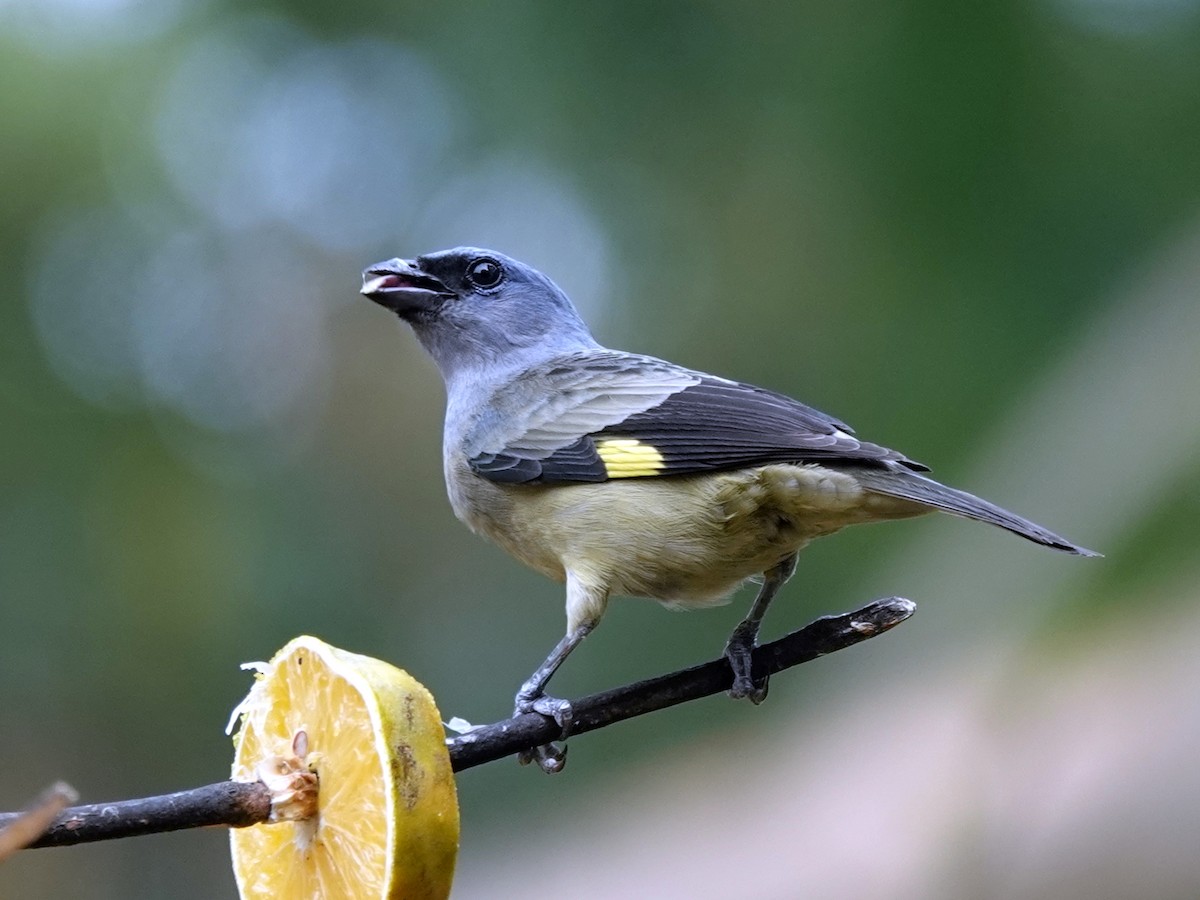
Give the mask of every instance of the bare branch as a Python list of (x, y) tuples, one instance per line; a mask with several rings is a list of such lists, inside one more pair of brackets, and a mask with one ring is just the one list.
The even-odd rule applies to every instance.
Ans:
[[(214, 825), (241, 827), (265, 821), (270, 813), (270, 795), (262, 783), (237, 783), (228, 781), (156, 797), (82, 805), (64, 810), (38, 839), (30, 843), (30, 847), (60, 846)], [(6, 826), (13, 814), (0, 814), (0, 827)]]
[[(261, 783), (226, 782), (161, 796), (80, 806), (64, 810), (28, 847), (58, 846), (212, 825), (242, 827), (267, 821), (271, 804), (268, 788)], [(723, 657), (692, 668), (585, 697), (572, 702), (574, 713), (573, 735), (587, 732), (633, 717), (728, 690), (732, 683), (732, 671)], [(780, 639), (755, 649), (753, 657), (753, 675), (760, 678), (845, 648), (887, 631), (912, 615), (916, 606), (902, 597), (876, 601), (854, 612), (819, 619)], [(453, 769), (458, 772), (562, 737), (554, 720), (534, 712), (477, 728), (447, 741)], [(22, 819), (25, 813), (0, 813), (0, 832)]]
[(77, 793), (70, 785), (60, 781), (50, 786), (24, 811), (10, 818), (0, 829), (0, 861), (33, 844), (45, 833), (65, 807), (78, 799)]
[[(722, 692), (732, 685), (732, 672), (725, 657), (698, 666), (572, 701), (574, 719), (570, 734), (577, 735), (633, 717)], [(875, 601), (852, 613), (823, 617), (780, 639), (754, 649), (752, 674), (757, 679), (845, 648), (886, 631), (913, 615), (915, 604), (901, 597)], [(562, 735), (554, 720), (533, 712), (477, 728), (448, 741), (453, 768), (456, 772), (558, 739)]]

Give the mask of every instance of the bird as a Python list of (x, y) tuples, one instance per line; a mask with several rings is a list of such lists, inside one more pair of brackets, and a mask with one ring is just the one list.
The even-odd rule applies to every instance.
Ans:
[[(1085, 557), (1100, 555), (981, 498), (932, 480), (928, 467), (894, 450), (860, 439), (846, 423), (784, 394), (688, 368), (650, 356), (606, 348), (596, 340), (567, 295), (539, 270), (493, 250), (460, 247), (406, 259), (392, 258), (364, 269), (361, 293), (408, 324), (441, 373), (446, 391), (442, 462), (449, 501), (458, 520), (536, 571), (565, 584), (567, 625), (564, 636), (515, 694), (514, 715), (533, 711), (556, 718), (566, 736), (572, 715), (569, 702), (546, 694), (547, 683), (566, 658), (599, 623), (612, 596), (644, 597), (672, 608), (691, 609), (721, 604), (746, 581), (761, 581), (757, 596), (723, 647), (733, 674), (729, 695), (760, 703), (768, 685), (752, 676), (751, 659), (766, 610), (796, 569), (797, 555), (810, 541), (855, 524), (906, 518), (939, 511), (992, 524), (1046, 547)], [(524, 757), (549, 772), (561, 770), (566, 749), (549, 744)]]

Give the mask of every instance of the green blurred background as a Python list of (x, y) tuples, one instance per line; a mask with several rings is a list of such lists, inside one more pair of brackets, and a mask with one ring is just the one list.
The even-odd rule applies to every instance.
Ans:
[[(896, 633), (777, 678), (762, 709), (714, 698), (575, 740), (567, 773), (553, 779), (504, 761), (462, 774), (463, 843), (456, 896), (858, 897), (1194, 897), (1200, 894), (1200, 727), (1196, 535), (1200, 521), (1200, 11), (1194, 0), (1047, 0), (979, 5), (945, 2), (360, 4), (159, 0), (0, 0), (0, 808), (16, 808), (59, 777), (93, 801), (165, 792), (224, 778), (232, 752), (221, 728), (250, 681), (239, 668), (302, 632), (403, 665), (434, 691), (443, 713), (482, 722), (506, 715), (513, 691), (563, 631), (562, 591), (470, 535), (450, 514), (440, 475), (441, 381), (402, 325), (356, 294), (364, 265), (465, 243), (496, 248), (542, 268), (572, 294), (602, 341), (788, 392), (853, 423), (861, 434), (929, 463), (944, 480), (981, 493), (1107, 554), (1100, 562), (1054, 555), (992, 529), (944, 518), (852, 531), (813, 546), (765, 626), (769, 636), (884, 594), (912, 596), (920, 613)], [(0, 897), (234, 897), (224, 832), (210, 830), (21, 855), (0, 866)], [(715, 656), (749, 598), (718, 611), (684, 615), (622, 600), (554, 682), (560, 693), (585, 693)]]

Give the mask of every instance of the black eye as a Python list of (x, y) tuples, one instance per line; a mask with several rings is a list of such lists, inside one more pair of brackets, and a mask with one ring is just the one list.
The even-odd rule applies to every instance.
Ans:
[(466, 273), (466, 280), (479, 289), (488, 289), (496, 287), (503, 279), (504, 272), (500, 264), (495, 260), (488, 258), (475, 259), (469, 266)]

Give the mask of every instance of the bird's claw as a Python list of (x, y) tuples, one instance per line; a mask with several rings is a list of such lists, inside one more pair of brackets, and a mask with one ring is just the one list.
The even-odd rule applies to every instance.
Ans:
[(534, 712), (552, 718), (561, 729), (560, 739), (565, 739), (569, 734), (574, 719), (573, 706), (569, 700), (553, 697), (543, 694), (530, 695), (522, 691), (516, 695), (514, 706), (514, 716)]
[(752, 674), (752, 653), (757, 644), (756, 639), (739, 628), (734, 631), (726, 645), (724, 652), (733, 673), (733, 683), (727, 694), (734, 699), (747, 699), (757, 706), (768, 697), (769, 679), (765, 676), (756, 682)]
[[(569, 735), (574, 719), (572, 704), (567, 700), (539, 693), (535, 694), (523, 690), (515, 697), (514, 716), (530, 713), (536, 713), (553, 719), (560, 728), (560, 739), (565, 740)], [(542, 771), (551, 774), (561, 771), (565, 764), (567, 748), (565, 745), (547, 744), (521, 751), (518, 755), (518, 762), (523, 766), (535, 761)]]
[(532, 701), (530, 707), (531, 711), (553, 718), (562, 731), (560, 738), (565, 739), (568, 735), (574, 721), (573, 707), (570, 701), (543, 695)]
[(568, 747), (564, 745), (559, 745), (551, 743), (527, 749), (519, 752), (517, 758), (519, 764), (527, 765), (534, 761), (545, 774), (555, 774), (561, 771), (565, 765)]
[(748, 677), (744, 679), (735, 677), (733, 684), (728, 693), (732, 699), (747, 699), (756, 706), (760, 704), (767, 698), (769, 687), (769, 678), (764, 677), (759, 683)]

